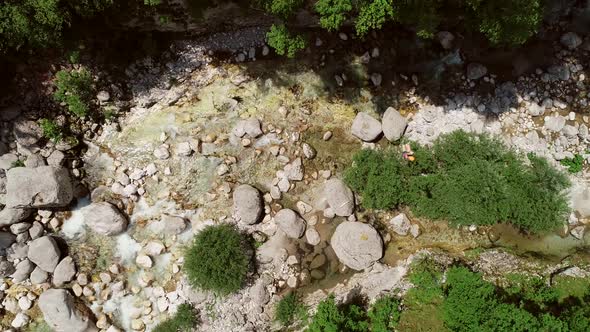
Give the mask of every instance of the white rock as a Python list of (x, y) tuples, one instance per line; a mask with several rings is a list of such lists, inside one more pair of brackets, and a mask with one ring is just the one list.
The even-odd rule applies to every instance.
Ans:
[(393, 231), (398, 234), (404, 236), (408, 235), (411, 225), (410, 221), (404, 213), (400, 213), (395, 217), (390, 220), (389, 223), (390, 226)]
[(356, 116), (353, 122), (351, 129), (352, 135), (364, 141), (368, 142), (373, 141), (382, 133), (382, 129), (381, 122), (371, 116), (365, 112), (359, 112)]
[(307, 242), (311, 245), (318, 245), (321, 241), (321, 239), (319, 233), (315, 229), (310, 227), (306, 230), (305, 234)]
[(11, 325), (12, 327), (17, 328), (22, 328), (27, 325), (30, 320), (29, 316), (23, 313), (17, 313), (14, 319), (12, 320)]
[(382, 129), (385, 136), (389, 141), (396, 141), (400, 139), (403, 135), (407, 126), (407, 121), (398, 111), (391, 107), (389, 107), (385, 112), (383, 116), (382, 123)]
[(139, 254), (136, 258), (136, 264), (141, 267), (144, 268), (150, 268), (153, 266), (153, 262), (151, 258), (148, 256), (144, 254)]
[(170, 157), (170, 153), (167, 146), (163, 145), (154, 150), (154, 155), (157, 159), (164, 160), (168, 159)]
[(27, 296), (23, 296), (18, 300), (18, 304), (21, 310), (25, 311), (31, 308), (33, 303)]

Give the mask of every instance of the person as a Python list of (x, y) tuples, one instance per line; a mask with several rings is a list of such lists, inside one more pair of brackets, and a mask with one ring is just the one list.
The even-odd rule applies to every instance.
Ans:
[(402, 154), (403, 158), (410, 161), (414, 161), (415, 159), (414, 153), (411, 148), (410, 144), (404, 144), (403, 146), (403, 150)]

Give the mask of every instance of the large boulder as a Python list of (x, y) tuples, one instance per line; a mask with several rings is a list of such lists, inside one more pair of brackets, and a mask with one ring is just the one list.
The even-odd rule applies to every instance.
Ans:
[(246, 224), (255, 224), (261, 218), (263, 211), (263, 204), (260, 192), (255, 188), (246, 184), (238, 186), (234, 191), (233, 196), (233, 215), (236, 220)]
[(47, 272), (52, 273), (55, 269), (59, 262), (60, 257), (61, 253), (56, 242), (52, 237), (48, 236), (44, 236), (30, 242), (28, 252), (28, 258), (40, 268)]
[(29, 209), (10, 208), (6, 207), (0, 213), (0, 228), (9, 226), (22, 221), (30, 216), (32, 211)]
[(76, 269), (75, 264), (73, 260), (70, 256), (67, 256), (58, 264), (53, 273), (53, 285), (60, 287), (66, 283), (71, 281), (74, 277), (76, 273)]
[(389, 107), (383, 115), (382, 122), (382, 129), (385, 136), (389, 141), (396, 141), (400, 139), (403, 135), (407, 126), (407, 122), (406, 118), (401, 115), (395, 108)]
[(372, 265), (383, 256), (383, 243), (381, 238), (377, 231), (371, 226), (367, 224), (359, 222), (342, 222), (336, 229), (331, 239), (331, 245), (337, 256), (340, 261), (347, 266), (355, 270), (362, 270)]
[(81, 211), (86, 225), (94, 232), (102, 235), (111, 236), (121, 234), (127, 227), (127, 219), (115, 206), (107, 202), (99, 202), (97, 203), (93, 203), (85, 207)]
[(18, 143), (23, 146), (27, 147), (31, 146), (35, 144), (40, 140), (43, 135), (43, 132), (40, 126), (34, 121), (18, 121), (14, 127), (14, 135)]
[(382, 129), (381, 122), (371, 116), (365, 112), (359, 112), (355, 118), (352, 125), (351, 131), (354, 136), (364, 141), (369, 142), (374, 141), (382, 133)]
[(278, 211), (274, 217), (274, 219), (278, 227), (285, 232), (288, 237), (295, 239), (302, 237), (305, 231), (306, 227), (305, 221), (300, 217), (297, 213), (290, 209), (282, 209)]
[(73, 188), (68, 171), (66, 168), (58, 168), (50, 166), (44, 166), (36, 168), (29, 168), (19, 167), (10, 169), (7, 173), (7, 191), (6, 206), (14, 208), (31, 208), (62, 207), (68, 205), (73, 198)]
[(40, 295), (39, 300), (39, 306), (44, 316), (46, 322), (51, 328), (57, 332), (93, 332), (98, 331), (88, 313), (89, 310), (84, 311), (80, 310), (82, 304), (76, 304), (74, 297), (69, 294), (65, 289), (49, 289)]
[(324, 194), (330, 207), (336, 215), (345, 217), (349, 216), (353, 213), (354, 209), (354, 196), (351, 190), (343, 181), (339, 179), (333, 178), (326, 182), (324, 190)]

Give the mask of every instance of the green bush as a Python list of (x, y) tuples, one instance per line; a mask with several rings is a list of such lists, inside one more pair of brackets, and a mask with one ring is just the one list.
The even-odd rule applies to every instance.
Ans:
[(576, 154), (573, 158), (566, 158), (560, 161), (561, 165), (562, 165), (568, 168), (568, 172), (573, 173), (577, 173), (581, 171), (583, 167), (584, 159), (580, 154)]
[(58, 0), (24, 0), (22, 1), (4, 1), (0, 7), (0, 51), (6, 52), (11, 49), (18, 49), (24, 46), (37, 47), (45, 47), (56, 44), (61, 37), (62, 29), (69, 20), (69, 15), (61, 10)]
[(415, 27), (418, 35), (423, 38), (432, 38), (442, 20), (441, 8), (443, 4), (443, 0), (402, 0), (394, 2), (394, 8), (396, 15), (396, 20), (405, 25)]
[(285, 19), (292, 15), (295, 11), (295, 10), (299, 8), (303, 5), (304, 1), (302, 0), (263, 0), (263, 5), (266, 10), (267, 11), (272, 14), (280, 17)]
[(388, 21), (394, 19), (394, 9), (392, 4), (392, 0), (372, 0), (361, 7), (357, 18), (355, 24), (356, 31), (359, 36), (363, 36), (373, 29), (379, 29)]
[(278, 303), (275, 312), (275, 320), (280, 322), (285, 327), (290, 325), (297, 319), (304, 320), (307, 314), (307, 309), (301, 302), (296, 292), (291, 292), (282, 298)]
[(88, 114), (93, 96), (92, 78), (90, 72), (85, 69), (78, 71), (70, 71), (62, 70), (57, 73), (55, 82), (57, 89), (53, 96), (58, 102), (65, 102), (70, 112), (80, 117), (84, 117)]
[(384, 296), (386, 297), (379, 298), (372, 306), (368, 313), (372, 332), (383, 332), (394, 331), (401, 317), (401, 313), (399, 309), (400, 305), (400, 301), (396, 298), (389, 296)]
[(315, 9), (320, 16), (320, 25), (324, 28), (329, 31), (335, 31), (339, 29), (346, 19), (346, 15), (353, 9), (352, 2), (351, 0), (318, 0), (315, 5)]
[(476, 26), (479, 32), (485, 35), (492, 44), (502, 44), (515, 45), (522, 44), (537, 32), (543, 17), (543, 13), (544, 9), (542, 0), (466, 0), (467, 14), (471, 16), (472, 24)]
[(278, 26), (272, 25), (270, 30), (267, 34), (267, 41), (270, 47), (271, 47), (275, 50), (277, 54), (282, 55), (286, 54), (288, 58), (293, 58), (296, 54), (298, 52), (306, 47), (306, 43), (303, 37), (299, 35), (293, 36), (288, 32), (287, 28), (283, 25)]
[(62, 130), (61, 129), (54, 121), (47, 119), (40, 119), (39, 124), (43, 132), (43, 136), (51, 140), (55, 143), (59, 143), (63, 138)]
[(325, 332), (329, 331), (338, 332), (385, 332), (394, 330), (400, 318), (400, 302), (398, 299), (388, 296), (383, 297), (377, 300), (368, 310), (361, 306), (351, 303), (340, 306), (336, 305), (333, 294), (318, 304), (317, 310), (310, 323), (306, 331), (311, 332)]
[(460, 130), (438, 138), (431, 149), (412, 144), (416, 159), (414, 162), (404, 160), (396, 149), (385, 151), (363, 150), (354, 157), (352, 167), (346, 170), (344, 178), (351, 188), (361, 194), (363, 206), (376, 209), (389, 209), (404, 205), (410, 206), (415, 214), (432, 219), (443, 219), (454, 225), (489, 225), (501, 222), (508, 222), (524, 230), (535, 232), (552, 230), (562, 225), (568, 210), (567, 201), (563, 191), (570, 185), (566, 176), (549, 165), (546, 160), (529, 154), (526, 159), (511, 151), (498, 140), (485, 135), (469, 134)]
[(158, 324), (152, 331), (155, 332), (188, 332), (193, 330), (197, 323), (197, 319), (194, 312), (194, 308), (189, 304), (185, 304), (180, 305), (177, 310), (173, 317)]
[(107, 8), (112, 4), (114, 0), (4, 0), (0, 6), (0, 53), (20, 49), (24, 47), (39, 48), (52, 46), (60, 44), (63, 30), (68, 27), (74, 16), (89, 17)]
[(246, 253), (252, 248), (248, 248), (248, 243), (234, 226), (227, 224), (223, 224), (207, 227), (197, 234), (191, 247), (189, 247), (185, 254), (184, 270), (192, 286), (207, 290), (211, 290), (219, 294), (224, 295), (235, 292), (241, 288), (245, 280), (249, 268), (250, 258)]

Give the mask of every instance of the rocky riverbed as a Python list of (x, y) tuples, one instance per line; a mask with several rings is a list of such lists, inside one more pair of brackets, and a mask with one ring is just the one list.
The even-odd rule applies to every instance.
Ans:
[[(34, 117), (16, 106), (2, 111), (1, 182), (3, 209), (0, 213), (0, 326), (9, 330), (40, 329), (46, 324), (56, 331), (145, 331), (172, 314), (181, 303), (192, 302), (200, 313), (199, 331), (260, 331), (281, 330), (273, 320), (274, 303), (289, 289), (299, 289), (308, 305), (316, 304), (330, 292), (341, 301), (359, 293), (373, 299), (383, 292), (404, 291), (412, 286), (405, 277), (412, 260), (427, 254), (449, 264), (461, 258), (490, 278), (499, 278), (498, 271), (518, 271), (545, 276), (564, 270), (576, 277), (587, 277), (590, 212), (589, 92), (584, 64), (589, 44), (574, 34), (565, 34), (555, 45), (555, 64), (509, 82), (500, 82), (484, 65), (462, 60), (466, 65), (449, 74), (457, 84), (455, 91), (437, 97), (422, 94), (419, 76), (397, 75), (393, 80), (368, 69), (371, 61), (382, 61), (386, 53), (374, 46), (353, 58), (355, 76), (347, 68), (329, 75), (320, 68), (301, 68), (272, 57), (258, 34), (248, 45), (237, 45), (228, 61), (218, 62), (212, 52), (228, 46), (206, 40), (178, 42), (168, 53), (169, 62), (159, 63), (145, 57), (124, 70), (131, 95), (129, 112), (104, 124), (86, 123), (88, 133), (80, 144), (46, 142)], [(559, 234), (531, 237), (507, 226), (452, 228), (443, 222), (415, 218), (410, 211), (364, 211), (358, 199), (342, 180), (342, 173), (359, 149), (381, 149), (404, 138), (429, 145), (440, 135), (457, 130), (496, 135), (522, 153), (535, 152), (561, 168), (559, 161), (579, 155), (587, 162), (581, 172), (570, 176), (573, 184), (570, 194), (571, 213)], [(223, 298), (190, 287), (182, 273), (184, 248), (204, 226), (229, 222), (257, 240), (256, 268), (241, 291)], [(96, 96), (103, 108), (118, 104), (120, 96), (111, 86)], [(453, 55), (452, 40), (441, 34), (442, 47)], [(331, 54), (319, 38), (312, 52)], [(338, 35), (337, 43), (353, 42)]]

